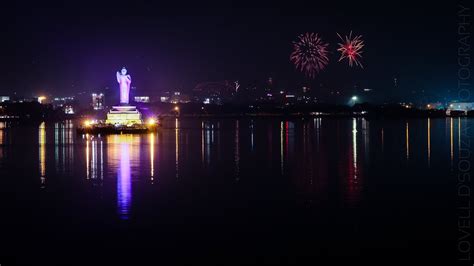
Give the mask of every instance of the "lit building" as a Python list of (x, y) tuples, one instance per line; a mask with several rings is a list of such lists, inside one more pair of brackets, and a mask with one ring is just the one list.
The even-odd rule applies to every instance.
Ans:
[(135, 96), (134, 99), (135, 102), (140, 103), (149, 103), (150, 101), (150, 97), (148, 96)]
[(284, 99), (285, 105), (295, 104), (297, 100), (297, 97), (293, 94), (286, 94)]
[(98, 93), (93, 93), (92, 96), (92, 106), (94, 110), (100, 110), (104, 109), (104, 95), (103, 93), (97, 94)]
[(169, 102), (174, 104), (181, 103), (189, 103), (190, 101), (190, 97), (188, 95), (180, 93), (179, 91), (175, 91), (173, 95), (169, 98)]
[(67, 105), (71, 105), (74, 102), (75, 98), (73, 97), (57, 97), (53, 99), (52, 103), (54, 108), (59, 108), (63, 107)]
[(69, 105), (65, 105), (67, 106), (64, 106), (64, 113), (67, 114), (73, 114), (75, 113), (73, 107)]
[(301, 102), (308, 104), (309, 103), (315, 103), (318, 101), (316, 96), (314, 94), (310, 87), (304, 86), (302, 88), (302, 94), (298, 96), (298, 101)]
[(0, 96), (0, 102), (3, 102), (11, 100), (10, 99), (10, 97), (8, 96)]
[[(237, 93), (238, 89), (240, 86), (239, 82), (230, 82), (232, 81), (227, 81), (211, 82), (204, 82), (197, 85), (193, 90), (193, 96), (197, 102), (203, 102), (209, 100), (210, 103), (217, 104), (222, 104), (223, 102), (227, 102), (231, 101), (233, 96)], [(180, 97), (184, 99), (180, 102), (186, 102), (190, 97)]]
[(470, 111), (474, 110), (474, 102), (452, 102), (454, 103), (450, 103), (448, 107), (448, 110), (453, 111)]

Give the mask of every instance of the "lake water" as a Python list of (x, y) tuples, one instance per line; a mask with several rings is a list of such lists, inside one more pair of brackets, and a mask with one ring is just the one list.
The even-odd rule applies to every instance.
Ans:
[(151, 260), (158, 262), (204, 262), (222, 264), (299, 262), (327, 258), (337, 259), (412, 258), (431, 260), (446, 259), (455, 261), (457, 257), (458, 219), (457, 206), (459, 202), (456, 185), (463, 142), (471, 141), (463, 132), (474, 126), (474, 120), (465, 118), (394, 120), (368, 120), (361, 118), (308, 118), (304, 119), (262, 118), (221, 119), (169, 118), (158, 132), (146, 135), (120, 135), (96, 136), (76, 135), (73, 121), (26, 126), (10, 125), (0, 121), (0, 190), (2, 197), (2, 250), (0, 254), (4, 260), (31, 263), (70, 263), (123, 262), (130, 265)]

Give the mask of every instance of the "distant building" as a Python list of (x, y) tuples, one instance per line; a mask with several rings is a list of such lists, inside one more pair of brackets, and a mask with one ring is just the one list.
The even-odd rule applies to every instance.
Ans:
[[(20, 98), (18, 98), (14, 100), (13, 101), (13, 102), (20, 103), (38, 102), (40, 102), (39, 98), (41, 97), (24, 98), (18, 97)], [(43, 99), (45, 99), (44, 97)]]
[(67, 105), (65, 106), (64, 107), (64, 113), (67, 114), (73, 114), (75, 113), (74, 110), (73, 106)]
[(474, 110), (474, 102), (452, 102), (454, 103), (450, 103), (448, 107), (448, 110), (453, 111), (470, 111)]
[(189, 96), (178, 91), (177, 91), (170, 97), (170, 101), (169, 102), (174, 104), (181, 103), (188, 103), (190, 102), (190, 98)]
[(166, 92), (161, 96), (160, 97), (160, 101), (164, 103), (174, 103), (172, 104), (181, 103), (186, 103), (190, 102), (190, 98), (189, 96), (178, 91), (177, 91), (170, 93), (171, 92)]
[(8, 96), (0, 96), (0, 104), (1, 102), (10, 101), (10, 97)]
[(189, 103), (191, 100), (189, 95), (181, 93), (180, 91), (175, 91), (172, 93), (168, 92), (166, 92), (162, 95), (160, 97), (160, 101), (164, 103), (171, 103), (175, 104), (180, 103)]
[(297, 102), (297, 98), (299, 98), (294, 94), (286, 94), (285, 97), (285, 101), (284, 99), (285, 105), (291, 105), (296, 103)]
[(164, 92), (164, 93), (160, 95), (160, 102), (165, 103), (169, 103), (172, 95), (173, 94), (169, 91), (168, 91)]
[(71, 103), (73, 103), (75, 99), (74, 97), (57, 97), (52, 100), (53, 108), (61, 108), (65, 106), (66, 105), (71, 105)]
[(240, 85), (238, 82), (233, 82), (226, 80), (225, 81), (209, 82), (205, 82), (197, 84), (193, 90), (193, 94), (194, 98), (197, 102), (207, 102), (219, 104), (231, 101), (233, 97), (237, 92)]
[(318, 101), (317, 98), (311, 88), (306, 86), (303, 86), (301, 95), (298, 95), (297, 100), (300, 102), (308, 104), (309, 103), (315, 103)]
[(140, 103), (149, 103), (150, 101), (150, 97), (148, 96), (135, 96), (134, 99), (135, 102)]
[(98, 93), (93, 93), (92, 96), (92, 106), (94, 110), (101, 110), (105, 108), (104, 101), (104, 94), (102, 93), (96, 94)]

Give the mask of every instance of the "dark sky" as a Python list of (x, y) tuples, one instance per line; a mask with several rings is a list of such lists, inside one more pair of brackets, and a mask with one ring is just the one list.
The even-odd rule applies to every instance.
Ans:
[[(392, 94), (393, 77), (399, 78), (399, 94), (404, 95), (413, 90), (425, 90), (439, 95), (456, 88), (457, 54), (457, 3), (451, 0), (443, 3), (410, 1), (404, 2), (380, 1), (376, 3), (353, 1), (349, 4), (338, 1), (271, 1), (256, 3), (202, 2), (191, 4), (177, 1), (173, 4), (156, 1), (145, 3), (135, 1), (102, 3), (94, 2), (63, 3), (59, 4), (37, 1), (33, 3), (22, 2), (5, 13), (3, 19), (7, 26), (8, 41), (3, 43), (3, 58), (2, 71), (8, 76), (5, 85), (0, 88), (0, 93), (8, 94), (14, 91), (27, 96), (43, 93), (65, 96), (82, 91), (90, 92), (105, 86), (115, 86), (114, 73), (123, 66), (127, 67), (138, 90), (152, 94), (174, 89), (190, 90), (203, 81), (240, 80), (243, 85), (272, 77), (280, 87), (297, 87), (306, 84), (316, 87), (319, 83), (332, 88), (351, 87), (355, 84)], [(293, 41), (299, 33), (318, 32), (329, 44), (332, 52), (330, 65), (312, 81), (296, 70), (289, 60)], [(347, 64), (337, 63), (336, 32), (347, 33), (363, 34), (366, 45), (363, 59), (364, 69), (350, 68)]]

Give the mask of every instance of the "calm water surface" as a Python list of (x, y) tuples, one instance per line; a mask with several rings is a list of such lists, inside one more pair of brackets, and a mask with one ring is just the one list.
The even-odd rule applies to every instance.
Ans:
[(0, 180), (2, 196), (2, 256), (7, 260), (30, 263), (119, 262), (136, 263), (148, 261), (234, 263), (288, 263), (327, 258), (382, 258), (456, 259), (457, 238), (456, 183), (461, 143), (468, 140), (461, 130), (474, 127), (474, 120), (463, 118), (400, 120), (330, 119), (326, 118), (296, 119), (260, 118), (252, 119), (201, 119), (181, 118), (166, 120), (162, 129), (153, 134), (96, 136), (76, 134), (73, 121), (26, 126), (10, 125), (0, 121)]

